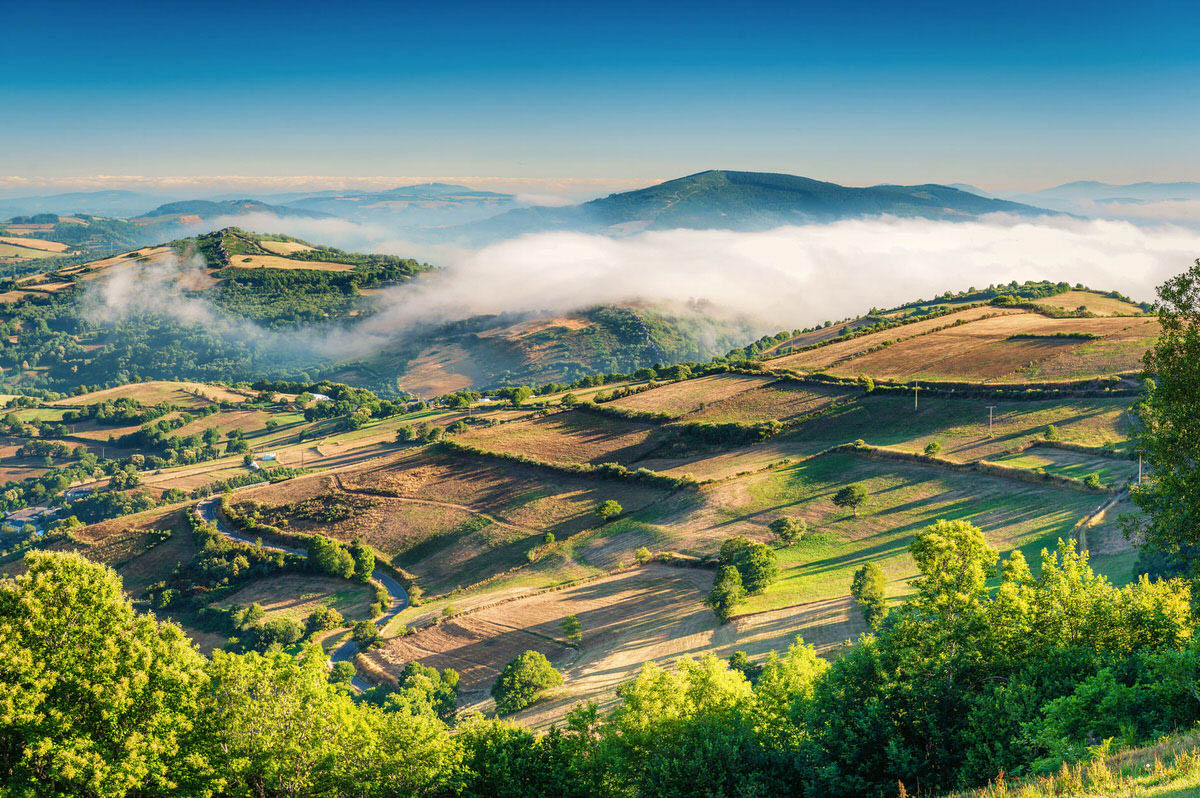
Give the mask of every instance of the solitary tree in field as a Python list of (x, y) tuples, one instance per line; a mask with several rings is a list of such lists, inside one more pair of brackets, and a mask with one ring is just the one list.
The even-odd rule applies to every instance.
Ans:
[(807, 523), (803, 518), (782, 517), (771, 522), (768, 528), (784, 546), (789, 546), (803, 538), (807, 531)]
[(611, 499), (603, 502), (597, 507), (596, 512), (601, 521), (606, 522), (620, 516), (623, 511), (623, 507), (616, 501)]
[(924, 450), (924, 453), (929, 456), (935, 456), (941, 453), (942, 447), (938, 441), (932, 441), (927, 444)]
[(519, 407), (527, 400), (533, 396), (533, 392), (531, 388), (527, 386), (521, 386), (514, 389), (511, 395), (510, 401), (513, 407)]
[(563, 619), (560, 623), (560, 627), (566, 637), (569, 644), (573, 646), (579, 646), (582, 640), (582, 626), (577, 616), (573, 614)]
[(546, 689), (562, 684), (562, 676), (540, 652), (530, 650), (523, 653), (505, 667), (491, 689), (491, 695), (495, 699), (497, 713), (501, 715), (512, 714), (534, 703)]
[(731, 566), (725, 566), (720, 568), (706, 602), (721, 623), (726, 623), (731, 617), (736, 607), (745, 600), (745, 592), (740, 574), (736, 568)]
[(853, 483), (843, 488), (836, 493), (833, 499), (834, 504), (839, 507), (850, 509), (855, 517), (857, 517), (859, 507), (865, 503), (868, 497), (868, 493), (865, 487), (859, 483)]
[(880, 567), (874, 562), (868, 562), (855, 572), (851, 587), (851, 595), (859, 605), (868, 624), (875, 627), (887, 613), (885, 596), (886, 580)]

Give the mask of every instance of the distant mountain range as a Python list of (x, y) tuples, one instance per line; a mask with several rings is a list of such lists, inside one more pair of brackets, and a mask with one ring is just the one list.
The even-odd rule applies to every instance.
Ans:
[(516, 197), (509, 194), (471, 189), (463, 186), (441, 183), (429, 183), (402, 187), (380, 192), (326, 191), (287, 200), (285, 204), (289, 207), (363, 221), (397, 222), (405, 226), (438, 226), (464, 224), (520, 207)]
[(144, 219), (177, 216), (182, 217), (198, 217), (205, 220), (226, 216), (242, 216), (255, 213), (271, 214), (282, 217), (327, 218), (330, 214), (317, 211), (278, 205), (273, 205), (250, 199), (217, 201), (207, 200), (187, 200), (163, 204), (136, 218)]
[(79, 213), (108, 217), (128, 218), (139, 215), (160, 204), (167, 198), (125, 190), (104, 190), (100, 191), (64, 193), (44, 196), (34, 196), (11, 198), (0, 198), (0, 219), (6, 219), (14, 216), (52, 213), (64, 216)]
[(1046, 210), (1019, 203), (986, 197), (947, 186), (933, 184), (910, 186), (884, 185), (860, 188), (785, 174), (710, 170), (634, 191), (619, 193), (574, 206), (522, 208), (457, 228), (459, 236), (474, 241), (498, 239), (527, 233), (558, 230), (618, 234), (674, 228), (760, 230), (791, 224), (803, 224), (886, 214), (895, 216), (945, 220), (971, 219), (988, 213), (1045, 214)]

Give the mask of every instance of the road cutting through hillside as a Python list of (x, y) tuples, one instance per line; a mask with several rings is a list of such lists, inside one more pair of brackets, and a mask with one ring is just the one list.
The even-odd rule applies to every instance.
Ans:
[[(265, 549), (281, 552), (307, 558), (307, 551), (259, 542), (235, 530), (222, 520), (217, 512), (220, 496), (213, 496), (203, 500), (197, 504), (196, 511), (202, 521), (212, 525), (223, 535), (238, 542), (260, 546)], [(408, 593), (398, 581), (386, 574), (376, 571), (372, 577), (371, 582), (384, 588), (391, 600), (391, 609), (375, 621), (378, 628), (382, 629), (409, 605)], [(344, 661), (352, 662), (358, 651), (358, 646), (352, 639), (348, 639), (330, 653), (329, 660), (331, 664)], [(372, 685), (357, 675), (352, 678), (352, 685), (359, 690), (368, 690)], [(268, 484), (264, 482), (245, 487)]]

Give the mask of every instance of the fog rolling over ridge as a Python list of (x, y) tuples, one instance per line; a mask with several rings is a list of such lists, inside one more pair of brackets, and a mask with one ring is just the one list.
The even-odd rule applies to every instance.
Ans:
[(968, 287), (1028, 280), (1079, 282), (1102, 290), (1118, 290), (1138, 300), (1151, 300), (1156, 284), (1187, 267), (1200, 253), (1200, 231), (1168, 224), (1138, 225), (1123, 221), (1050, 217), (1033, 219), (997, 215), (976, 221), (950, 222), (883, 217), (746, 232), (715, 230), (651, 231), (621, 238), (568, 232), (532, 234), (476, 249), (421, 245), (389, 237), (386, 228), (342, 221), (242, 217), (230, 221), (260, 232), (281, 232), (350, 249), (418, 257), (442, 268), (380, 295), (381, 311), (355, 325), (355, 332), (380, 339), (399, 334), (410, 327), (499, 313), (562, 313), (592, 306), (637, 301), (685, 306), (701, 300), (729, 314), (754, 319), (763, 332), (801, 327)]

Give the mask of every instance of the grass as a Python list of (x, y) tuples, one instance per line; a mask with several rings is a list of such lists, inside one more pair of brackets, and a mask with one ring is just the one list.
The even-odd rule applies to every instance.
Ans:
[[(742, 502), (723, 505), (714, 522), (729, 535), (748, 532), (766, 539), (766, 524), (779, 516), (800, 516), (809, 523), (810, 536), (794, 546), (778, 550), (781, 578), (762, 595), (750, 598), (743, 611), (753, 612), (848, 594), (852, 573), (868, 560), (880, 564), (889, 580), (889, 595), (899, 598), (909, 594), (907, 580), (917, 574), (906, 547), (916, 531), (938, 520), (966, 520), (982, 528), (992, 544), (1002, 551), (1020, 548), (1035, 568), (1041, 548), (1054, 548), (1059, 538), (1071, 538), (1076, 524), (1096, 509), (1102, 497), (1053, 487), (1019, 483), (1000, 478), (943, 471), (930, 467), (872, 461), (849, 454), (834, 454), (767, 473), (748, 485)], [(840, 487), (856, 482), (866, 486), (870, 497), (857, 518), (832, 504), (832, 496)]]
[(1049, 473), (1082, 479), (1093, 473), (1098, 475), (1102, 483), (1108, 486), (1119, 486), (1132, 479), (1136, 478), (1137, 466), (1135, 462), (1123, 459), (1107, 458), (1048, 448), (1029, 449), (1024, 453), (994, 458), (994, 461), (1010, 466), (1032, 470), (1041, 469)]
[(1060, 771), (1050, 776), (1027, 779), (1005, 779), (1001, 777), (987, 787), (953, 794), (952, 798), (1100, 798), (1110, 796), (1127, 796), (1139, 798), (1193, 798), (1200, 793), (1200, 734), (1193, 732), (1163, 738), (1152, 744), (1098, 757), (1092, 761), (1063, 766)]

